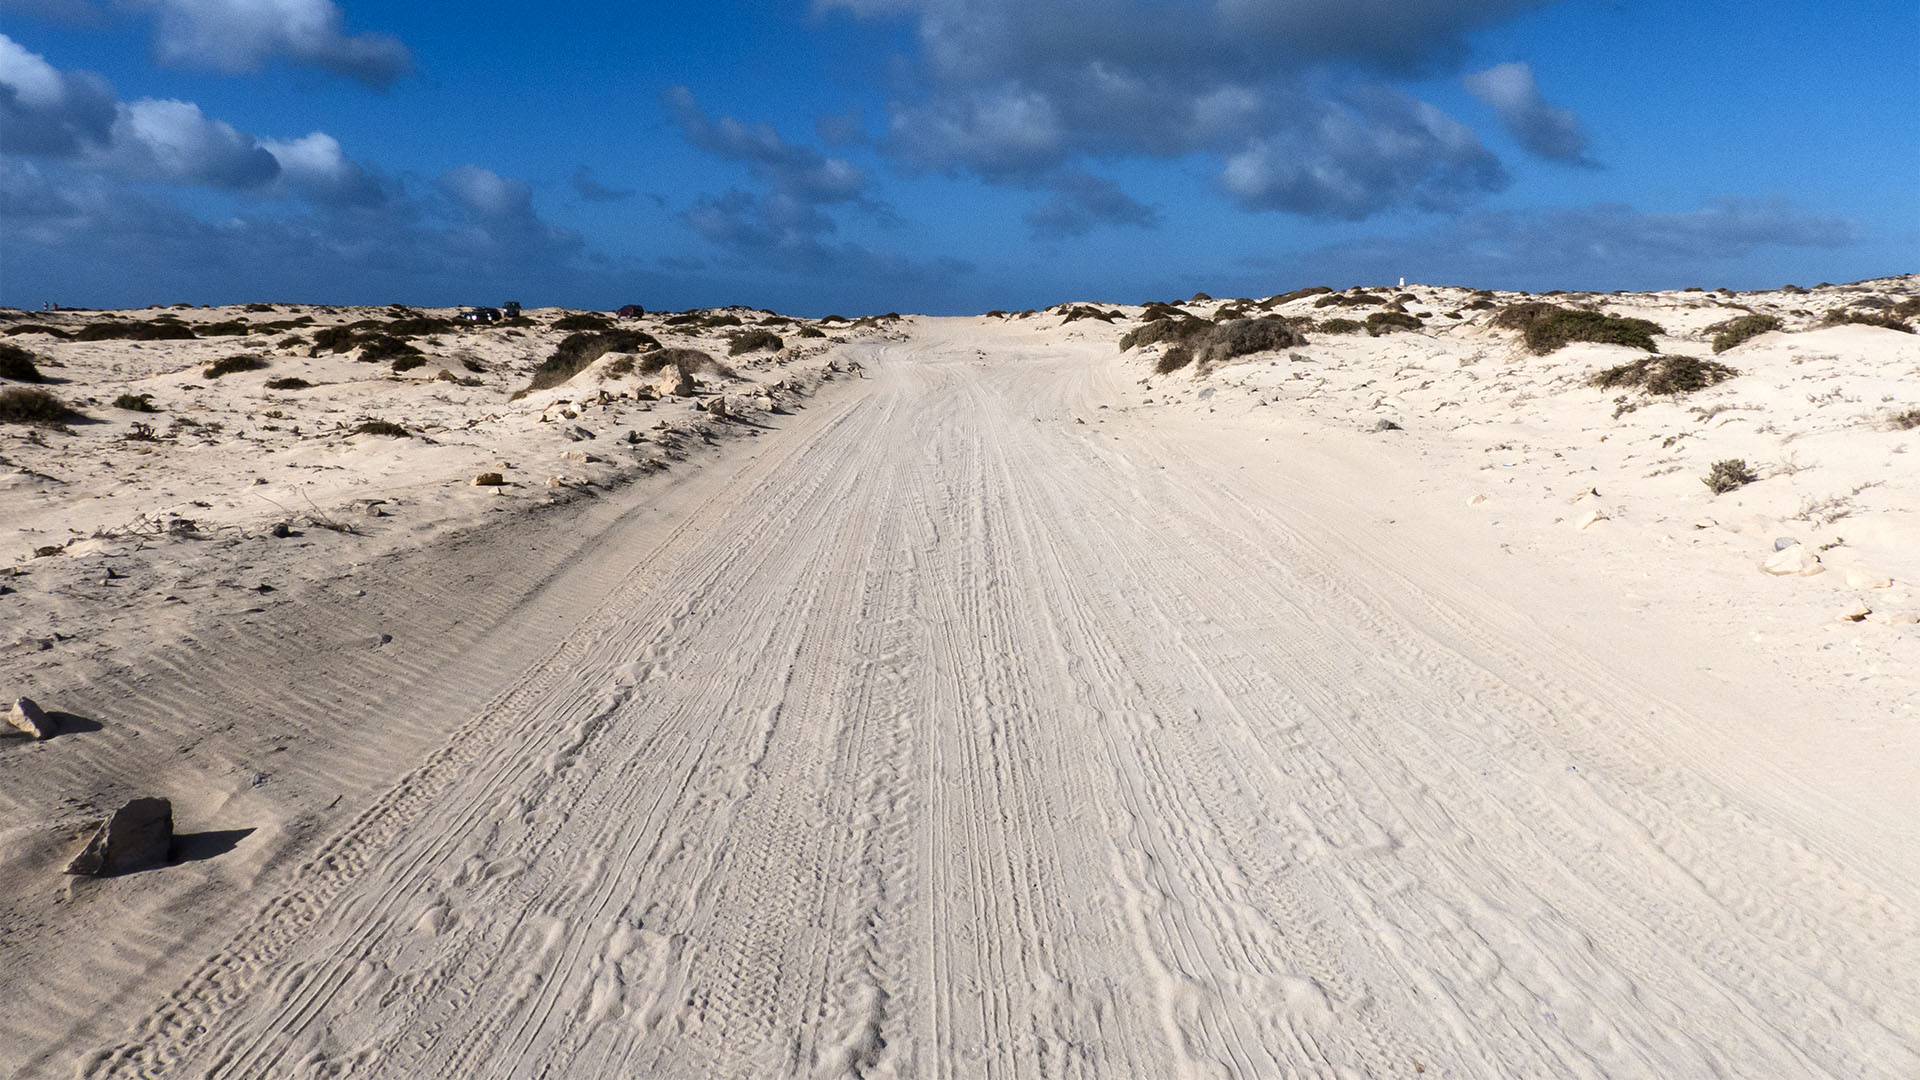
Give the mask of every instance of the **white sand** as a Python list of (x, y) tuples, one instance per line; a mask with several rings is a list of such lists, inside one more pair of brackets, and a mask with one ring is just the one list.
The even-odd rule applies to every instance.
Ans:
[[(858, 359), (868, 373), (685, 445), (693, 459), (631, 483), (637, 454), (586, 464), (557, 456), (691, 407), (616, 402), (543, 426), (540, 397), (504, 402), (545, 348), (490, 359), (489, 386), (344, 386), (299, 406), (432, 424), (436, 446), (254, 435), (260, 404), (224, 381), (165, 407), (237, 411), (214, 446), (166, 445), (136, 470), (108, 429), (5, 444), (15, 472), (0, 507), (21, 551), (143, 513), (201, 518), (207, 539), (82, 538), (9, 582), (1, 687), (92, 721), (47, 743), (0, 739), (0, 1069), (25, 1075), (714, 1076), (1910, 1076), (1920, 1071), (1920, 687), (1920, 606), (1919, 431), (1888, 430), (1885, 416), (1920, 405), (1920, 339), (1862, 326), (1763, 336), (1720, 357), (1743, 374), (1720, 386), (1623, 412), (1584, 376), (1637, 354), (1590, 344), (1532, 358), (1476, 314), (1462, 325), (1372, 339), (1331, 337), (1210, 370), (1151, 377), (1151, 356), (1114, 348), (1129, 322), (925, 318), (743, 375), (809, 384), (828, 360)], [(173, 797), (188, 859), (123, 879), (71, 880), (57, 872), (101, 809), (135, 793)], [(274, 541), (252, 489), (345, 519), (357, 499), (388, 498), (389, 516)], [(1613, 297), (1671, 329), (1664, 351), (1702, 353), (1716, 297)], [(193, 344), (113, 345), (129, 379), (178, 388), (205, 360), (175, 358), (165, 380), (132, 365)], [(1759, 570), (1781, 535), (1820, 551), (1824, 574), (1776, 578)], [(1744, 457), (1762, 480), (1716, 497), (1697, 478), (1722, 458)], [(107, 392), (80, 343), (45, 347), (87, 391)], [(523, 486), (487, 495), (463, 481), (504, 458)], [(1839, 294), (1738, 298), (1817, 315)], [(1415, 310), (1452, 311), (1465, 291), (1413, 288)], [(603, 431), (582, 445), (553, 434), (574, 421)], [(1835, 618), (1861, 602), (1887, 620)], [(565, 469), (595, 486), (545, 487)]]

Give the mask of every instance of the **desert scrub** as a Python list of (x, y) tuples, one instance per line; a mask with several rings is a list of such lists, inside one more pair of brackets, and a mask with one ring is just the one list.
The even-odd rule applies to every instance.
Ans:
[(156, 320), (143, 322), (104, 321), (85, 326), (74, 336), (74, 340), (84, 341), (121, 340), (187, 340), (197, 338), (195, 332), (184, 324), (167, 321)]
[(823, 331), (811, 326), (801, 326), (794, 331), (794, 336), (801, 338), (823, 338), (827, 336)]
[(707, 315), (699, 320), (699, 325), (705, 328), (714, 328), (743, 325), (742, 321), (738, 316), (728, 313)]
[(1872, 326), (1908, 333), (1914, 333), (1914, 329), (1895, 316), (1872, 311), (1863, 311), (1852, 309), (1836, 309), (1828, 312), (1822, 321), (1822, 325), (1829, 326), (1852, 324)]
[(643, 375), (654, 375), (664, 370), (669, 366), (675, 366), (688, 375), (706, 374), (721, 378), (734, 378), (737, 374), (729, 367), (703, 351), (689, 348), (674, 347), (658, 349), (641, 355), (636, 362), (637, 370)]
[(203, 324), (196, 327), (196, 332), (200, 337), (221, 336), (241, 336), (254, 332), (252, 327), (244, 320), (227, 320)]
[(729, 335), (729, 355), (737, 355), (762, 349), (779, 350), (785, 345), (782, 339), (771, 331), (760, 329), (753, 329)]
[(265, 383), (266, 389), (284, 391), (305, 389), (311, 387), (311, 383), (300, 377), (282, 377), (269, 380)]
[(1894, 413), (1889, 419), (1889, 426), (1895, 430), (1912, 430), (1920, 427), (1920, 408), (1910, 408)]
[(420, 350), (404, 339), (382, 334), (375, 334), (363, 339), (356, 359), (361, 362), (397, 361), (404, 358), (420, 356)]
[(0, 422), (48, 426), (57, 425), (80, 415), (51, 393), (42, 389), (30, 387), (13, 387), (0, 391)]
[(375, 419), (366, 420), (353, 429), (350, 434), (355, 435), (366, 434), (393, 437), (410, 437), (410, 433), (401, 425), (382, 419)]
[(1329, 294), (1334, 291), (1328, 286), (1313, 286), (1294, 290), (1267, 298), (1258, 305), (1263, 308), (1269, 308), (1313, 296)]
[(1239, 319), (1216, 325), (1197, 344), (1197, 359), (1201, 365), (1216, 363), (1242, 355), (1276, 350), (1304, 345), (1307, 340), (1288, 320), (1272, 317), (1255, 319)]
[(1642, 390), (1648, 394), (1672, 396), (1706, 388), (1736, 376), (1738, 371), (1716, 361), (1687, 356), (1653, 356), (1606, 369), (1592, 376), (1590, 384), (1603, 389), (1625, 388)]
[(613, 322), (602, 316), (590, 313), (577, 313), (564, 316), (554, 321), (549, 328), (555, 330), (572, 332), (583, 331), (605, 331), (613, 328)]
[(395, 373), (402, 373), (423, 366), (427, 363), (425, 356), (421, 355), (416, 353), (399, 357), (392, 361), (391, 368)]
[(71, 340), (73, 335), (66, 331), (55, 327), (34, 323), (23, 323), (7, 328), (4, 332), (4, 336), (12, 336), (33, 333), (44, 334), (62, 340)]
[(8, 343), (0, 343), (0, 378), (21, 382), (41, 382), (45, 380), (34, 361), (39, 358), (33, 353), (21, 347)]
[(1089, 318), (1111, 323), (1114, 319), (1123, 317), (1123, 313), (1113, 310), (1105, 310), (1094, 307), (1082, 305), (1073, 305), (1064, 309), (1062, 313), (1064, 317), (1062, 325), (1084, 318)]
[(1740, 488), (1757, 480), (1758, 476), (1749, 469), (1744, 459), (1724, 459), (1713, 464), (1707, 476), (1702, 478), (1702, 482), (1716, 495), (1721, 494)]
[(1365, 324), (1356, 320), (1336, 317), (1319, 321), (1312, 327), (1318, 332), (1338, 335), (1359, 333), (1366, 329)]
[(1664, 329), (1651, 321), (1604, 314), (1600, 312), (1566, 308), (1538, 301), (1511, 304), (1496, 314), (1493, 323), (1497, 327), (1520, 330), (1528, 349), (1537, 355), (1549, 354), (1570, 343), (1578, 341), (1623, 345), (1657, 353), (1653, 335), (1664, 333)]
[(635, 353), (659, 347), (659, 341), (641, 330), (616, 329), (601, 332), (582, 332), (571, 334), (560, 342), (553, 353), (535, 372), (528, 386), (520, 392), (525, 393), (561, 385), (608, 352)]
[(1119, 348), (1123, 351), (1139, 346), (1164, 342), (1179, 342), (1190, 341), (1210, 332), (1215, 325), (1207, 321), (1182, 314), (1178, 317), (1162, 317), (1153, 319), (1126, 333), (1119, 340)]
[(1706, 332), (1712, 335), (1712, 349), (1717, 354), (1728, 350), (1756, 336), (1781, 329), (1782, 321), (1773, 315), (1754, 314), (1732, 318), (1708, 327)]
[(205, 379), (217, 379), (228, 374), (266, 369), (269, 365), (267, 361), (261, 357), (243, 354), (224, 358), (215, 362), (204, 369), (202, 374)]
[(153, 404), (151, 394), (141, 394), (123, 393), (115, 398), (112, 404), (116, 409), (145, 413), (153, 413), (158, 411)]
[(1154, 370), (1156, 374), (1168, 374), (1181, 369), (1192, 363), (1194, 359), (1193, 349), (1185, 343), (1176, 342), (1168, 346), (1156, 362)]
[(1370, 314), (1364, 324), (1367, 333), (1371, 336), (1379, 336), (1399, 330), (1418, 330), (1422, 328), (1422, 322), (1410, 314), (1398, 311), (1384, 311)]

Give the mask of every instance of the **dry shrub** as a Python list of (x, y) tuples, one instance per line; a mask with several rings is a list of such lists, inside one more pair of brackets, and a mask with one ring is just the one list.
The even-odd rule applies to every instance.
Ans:
[(794, 336), (801, 338), (822, 338), (826, 337), (824, 332), (812, 326), (800, 326), (794, 332)]
[(73, 339), (73, 334), (61, 329), (43, 324), (31, 323), (24, 323), (7, 328), (4, 332), (4, 336), (12, 336), (33, 333), (44, 334), (62, 340), (69, 340)]
[(591, 313), (578, 313), (565, 316), (552, 323), (550, 328), (559, 331), (604, 331), (612, 329), (614, 325), (612, 321), (600, 315)]
[(1910, 408), (1894, 413), (1889, 420), (1890, 427), (1896, 430), (1911, 430), (1920, 427), (1920, 408)]
[(128, 411), (147, 413), (153, 413), (158, 411), (152, 403), (152, 395), (145, 393), (141, 394), (123, 393), (116, 397), (112, 404), (116, 408)]
[(762, 349), (778, 350), (784, 347), (784, 342), (776, 333), (763, 329), (751, 329), (729, 335), (729, 355), (737, 355)]
[(1896, 316), (1874, 311), (1864, 311), (1853, 309), (1835, 309), (1827, 313), (1821, 323), (1826, 326), (1855, 324), (1878, 327), (1908, 333), (1914, 333), (1913, 328)]
[(1156, 374), (1167, 374), (1182, 369), (1194, 361), (1194, 351), (1188, 344), (1176, 342), (1168, 346), (1157, 361), (1154, 369)]
[(391, 437), (410, 437), (410, 433), (401, 425), (382, 419), (375, 418), (365, 421), (352, 430), (352, 435), (367, 434)]
[(1214, 328), (1214, 323), (1182, 314), (1177, 317), (1164, 317), (1152, 319), (1122, 336), (1119, 341), (1119, 348), (1123, 351), (1139, 346), (1164, 342), (1183, 342), (1190, 341), (1208, 333)]
[(401, 338), (376, 333), (364, 338), (361, 343), (357, 361), (370, 363), (390, 360), (397, 361), (404, 358), (421, 356), (420, 350), (409, 342)]
[(1781, 320), (1772, 315), (1754, 314), (1729, 319), (1708, 327), (1706, 332), (1712, 335), (1712, 349), (1717, 354), (1728, 350), (1752, 338), (1768, 332), (1779, 330), (1782, 326)]
[(659, 348), (659, 341), (641, 330), (615, 329), (610, 331), (574, 333), (562, 340), (553, 353), (535, 372), (532, 380), (522, 393), (548, 388), (562, 384), (609, 352), (633, 353)]
[(283, 391), (304, 389), (309, 388), (312, 384), (303, 378), (295, 377), (283, 377), (269, 380), (265, 383), (266, 389)]
[(1263, 308), (1270, 308), (1312, 296), (1329, 294), (1334, 291), (1328, 286), (1312, 286), (1269, 297), (1258, 305)]
[(1664, 329), (1651, 321), (1610, 315), (1599, 312), (1567, 308), (1535, 301), (1508, 305), (1495, 315), (1493, 326), (1520, 330), (1527, 347), (1537, 355), (1545, 355), (1575, 341), (1617, 344), (1657, 352), (1652, 335), (1664, 333)]
[(1713, 464), (1708, 475), (1702, 478), (1702, 482), (1716, 495), (1737, 489), (1757, 480), (1758, 476), (1749, 469), (1744, 459), (1724, 459)]
[(1215, 325), (1199, 344), (1198, 359), (1201, 365), (1216, 363), (1238, 356), (1295, 347), (1305, 344), (1306, 339), (1288, 320), (1268, 317), (1256, 319), (1239, 319)]
[(0, 391), (0, 422), (49, 426), (57, 425), (80, 415), (52, 393), (36, 387), (12, 387)]
[(391, 368), (395, 373), (402, 373), (423, 366), (427, 363), (426, 357), (416, 352), (411, 354), (398, 357), (392, 361)]
[(261, 370), (269, 366), (266, 360), (258, 356), (242, 354), (224, 358), (213, 363), (203, 370), (203, 377), (210, 380), (234, 373)]
[(1401, 311), (1384, 311), (1370, 314), (1364, 324), (1367, 333), (1371, 336), (1379, 336), (1399, 330), (1418, 330), (1424, 327), (1420, 319)]
[(80, 341), (129, 340), (151, 341), (156, 340), (189, 340), (197, 337), (192, 329), (181, 323), (155, 320), (142, 322), (105, 321), (86, 325), (73, 338)]
[(1366, 329), (1365, 324), (1356, 320), (1336, 317), (1316, 322), (1313, 327), (1317, 332), (1340, 335), (1359, 333)]
[(1606, 369), (1594, 375), (1590, 381), (1592, 385), (1604, 389), (1622, 388), (1639, 389), (1649, 394), (1674, 396), (1712, 386), (1736, 376), (1736, 370), (1715, 361), (1686, 356), (1653, 356)]
[(688, 375), (708, 375), (720, 378), (737, 378), (736, 372), (704, 351), (690, 348), (675, 347), (658, 349), (640, 356), (636, 368), (643, 375), (657, 374), (670, 365), (675, 366)]
[(0, 343), (0, 378), (21, 382), (40, 382), (45, 381), (35, 362), (39, 357), (35, 354), (21, 347), (8, 343)]

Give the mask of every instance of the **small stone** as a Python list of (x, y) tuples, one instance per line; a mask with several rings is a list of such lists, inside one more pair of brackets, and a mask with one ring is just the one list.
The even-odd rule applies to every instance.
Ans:
[(66, 872), (79, 875), (108, 876), (163, 865), (167, 862), (173, 835), (173, 825), (170, 800), (162, 798), (137, 798), (128, 802), (101, 825), (88, 845), (69, 865)]
[(705, 402), (702, 408), (715, 418), (725, 418), (732, 415), (733, 409), (726, 395), (717, 395)]
[(1576, 524), (1576, 529), (1583, 531), (1595, 524), (1602, 521), (1610, 520), (1610, 516), (1600, 510), (1595, 509), (1582, 516)]
[(1774, 540), (1773, 545), (1775, 551), (1779, 552), (1800, 544), (1798, 539), (1791, 537), (1779, 537)]
[(291, 526), (286, 522), (277, 522), (270, 527), (270, 535), (276, 538), (287, 538), (291, 536), (292, 532)]
[(1377, 433), (1382, 432), (1403, 430), (1400, 425), (1389, 419), (1382, 419), (1375, 421), (1370, 430)]
[(570, 441), (586, 441), (596, 438), (595, 433), (583, 426), (575, 425), (570, 425), (562, 429), (562, 434)]
[(1718, 523), (1715, 519), (1709, 518), (1701, 518), (1692, 523), (1692, 527), (1697, 530), (1702, 530), (1716, 527)]
[(1856, 602), (1841, 611), (1838, 617), (1839, 621), (1856, 623), (1865, 620), (1872, 612), (1870, 607), (1863, 602)]
[(1481, 494), (1476, 494), (1467, 499), (1467, 505), (1472, 506), (1482, 505), (1488, 501), (1488, 496)]
[(1795, 544), (1779, 550), (1764, 561), (1761, 567), (1764, 572), (1778, 576), (1812, 576), (1824, 571), (1819, 557), (1803, 545)]
[(57, 731), (57, 725), (31, 698), (21, 697), (16, 700), (7, 718), (11, 726), (36, 739), (44, 740), (53, 736)]
[(496, 472), (484, 472), (475, 476), (471, 482), (471, 486), (488, 486), (497, 487), (505, 484), (505, 479), (502, 473)]
[(676, 363), (669, 363), (653, 376), (652, 382), (647, 384), (659, 398), (692, 396), (696, 389), (696, 383), (693, 377)]
[(1847, 569), (1845, 576), (1847, 587), (1855, 589), (1883, 589), (1891, 587), (1892, 583), (1890, 578), (1870, 572), (1861, 568), (1856, 567)]

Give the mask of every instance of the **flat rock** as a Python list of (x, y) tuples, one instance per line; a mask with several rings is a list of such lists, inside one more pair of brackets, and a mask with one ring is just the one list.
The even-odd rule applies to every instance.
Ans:
[(577, 425), (570, 425), (562, 428), (562, 435), (570, 441), (588, 441), (596, 438), (595, 433), (583, 426)]
[(1873, 614), (1871, 609), (1865, 602), (1856, 602), (1843, 609), (1838, 616), (1838, 620), (1844, 622), (1861, 622)]
[(1849, 588), (1860, 589), (1883, 589), (1891, 587), (1892, 582), (1890, 578), (1856, 567), (1847, 569), (1845, 576), (1846, 583)]
[(67, 867), (67, 874), (108, 876), (164, 865), (168, 860), (173, 834), (173, 824), (170, 800), (148, 797), (130, 800), (99, 827), (87, 846)]
[(21, 697), (16, 700), (6, 718), (11, 726), (36, 739), (47, 739), (56, 734), (58, 725), (31, 698)]
[(501, 472), (484, 472), (475, 476), (471, 482), (471, 486), (501, 486), (505, 484), (505, 478)]
[(1800, 544), (1800, 542), (1797, 538), (1783, 536), (1776, 538), (1773, 542), (1774, 551), (1779, 552)]
[(1821, 573), (1824, 569), (1818, 556), (1804, 545), (1796, 544), (1775, 552), (1760, 565), (1764, 572), (1778, 576), (1810, 576)]

